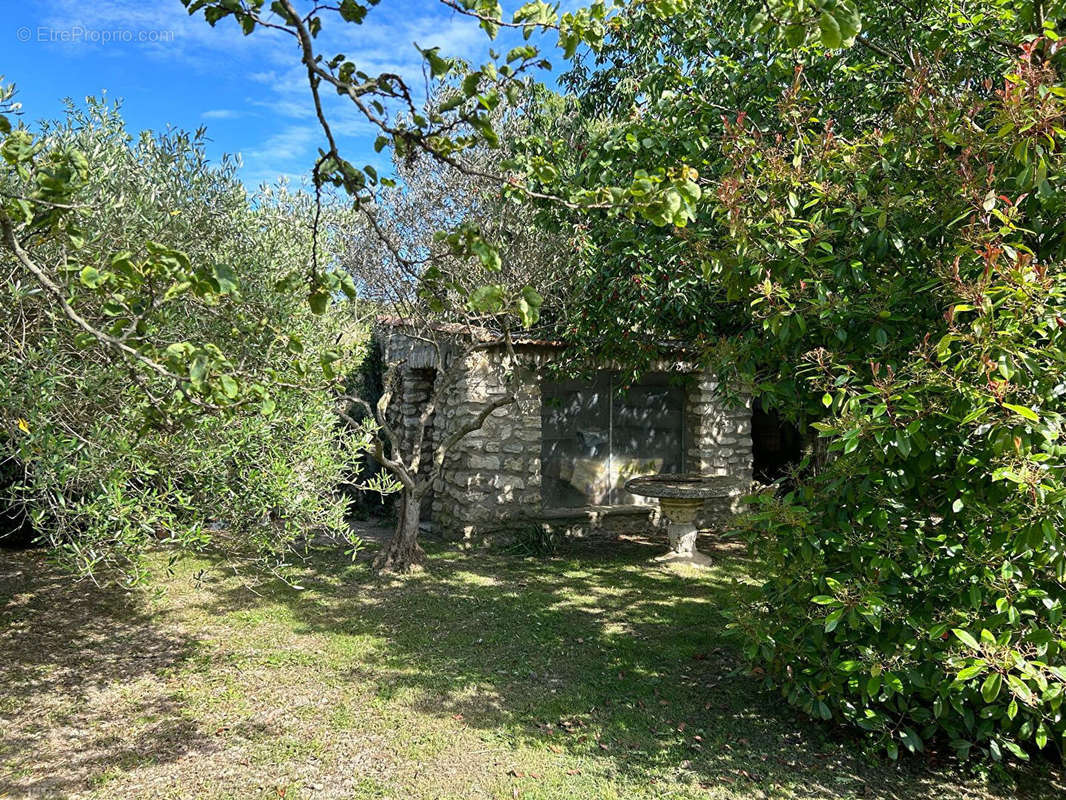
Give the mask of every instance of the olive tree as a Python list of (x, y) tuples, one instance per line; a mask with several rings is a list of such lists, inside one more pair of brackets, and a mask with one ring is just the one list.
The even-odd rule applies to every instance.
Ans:
[[(7, 121), (0, 150), (0, 271), (3, 384), (0, 389), (5, 428), (0, 434), (0, 458), (5, 459), (5, 501), (28, 513), (40, 537), (82, 573), (106, 575), (105, 567), (120, 566), (127, 577), (137, 577), (136, 554), (151, 541), (210, 548), (277, 570), (296, 537), (323, 527), (346, 536), (343, 502), (335, 491), (362, 445), (363, 432), (339, 430), (326, 370), (359, 358), (363, 344), (347, 313), (315, 314), (291, 285), (302, 286), (311, 259), (309, 232), (317, 210), (313, 196), (281, 186), (265, 187), (253, 196), (242, 187), (232, 160), (212, 167), (204, 152), (204, 132), (129, 135), (116, 108), (91, 100), (85, 108), (70, 107), (64, 118), (44, 124), (38, 136)], [(336, 232), (351, 228), (346, 212), (327, 206), (318, 210), (320, 258), (336, 263), (340, 245)]]
[[(525, 3), (506, 21), (496, 0), (442, 0), (442, 4), (467, 17), (494, 38), (502, 27), (520, 31), (523, 42), (477, 68), (432, 48), (422, 50), (434, 100), (423, 108), (407, 78), (394, 73), (368, 74), (349, 55), (321, 53), (318, 45), (343, 28), (352, 38), (377, 3), (346, 0), (337, 6), (277, 0), (268, 6), (263, 0), (185, 0), (190, 13), (202, 12), (210, 25), (231, 17), (247, 35), (266, 28), (293, 37), (307, 75), (310, 102), (320, 125), (324, 143), (310, 173), (317, 191), (333, 185), (346, 191), (375, 241), (353, 249), (364, 288), (436, 351), (440, 376), (418, 424), (423, 429), (455, 379), (462, 359), (443, 351), (510, 344), (510, 326), (536, 322), (543, 295), (528, 281), (528, 265), (508, 256), (521, 250), (517, 242), (495, 241), (494, 236), (519, 236), (511, 203), (527, 204), (534, 197), (573, 208), (606, 209), (628, 202), (639, 208), (656, 207), (663, 220), (685, 218), (694, 195), (683, 170), (664, 171), (651, 180), (639, 175), (629, 185), (554, 192), (535, 191), (533, 182), (554, 177), (551, 162), (535, 158), (527, 162), (493, 153), (500, 146), (502, 126), (529, 86), (528, 75), (550, 65), (530, 38), (536, 33), (555, 33), (564, 59), (572, 58), (580, 46), (596, 47), (607, 31), (609, 10), (602, 1), (564, 15), (545, 2)], [(492, 408), (449, 433), (430, 456), (417, 435), (406, 448), (388, 420), (387, 407), (395, 396), (395, 372), (387, 376), (385, 392), (374, 408), (363, 396), (347, 397), (379, 426), (375, 454), (396, 478), (404, 491), (396, 537), (380, 556), (378, 566), (405, 569), (421, 557), (416, 542), (421, 501), (440, 469), (448, 448), (482, 425)], [(325, 99), (326, 93), (342, 97), (376, 130), (375, 149), (389, 148), (410, 182), (380, 177), (372, 167), (358, 167), (342, 154)], [(661, 0), (656, 5), (662, 13), (685, 6), (684, 2)], [(441, 235), (429, 242), (431, 228), (439, 227)], [(312, 264), (312, 286), (322, 273)], [(511, 402), (510, 395), (498, 399), (499, 406)]]
[[(463, 152), (456, 167), (424, 156), (396, 160), (396, 186), (380, 190), (368, 217), (374, 227), (362, 226), (349, 239), (343, 263), (363, 296), (382, 312), (380, 331), (383, 345), (393, 332), (432, 351), (436, 378), (413, 426), (397, 430), (398, 407), (405, 402), (401, 377), (405, 364), (401, 355), (385, 366), (382, 394), (377, 398), (349, 393), (346, 398), (377, 422), (377, 433), (373, 446), (375, 458), (391, 472), (402, 491), (395, 537), (379, 556), (378, 567), (405, 570), (422, 560), (417, 538), (423, 501), (444, 468), (447, 455), (467, 435), (481, 428), (492, 412), (515, 401), (509, 391), (469, 418), (456, 420), (431, 443), (426, 441), (427, 428), (438, 419), (471, 357), (479, 350), (502, 347), (508, 355), (498, 366), (497, 383), (507, 385), (518, 365), (511, 345), (511, 316), (505, 309), (514, 308), (525, 329), (537, 322), (543, 297), (554, 292), (562, 280), (563, 238), (532, 225), (524, 206), (500, 198), (497, 185), (485, 176), (501, 158), (500, 151), (482, 147)], [(466, 237), (474, 232), (495, 243), (498, 262), (468, 256)], [(514, 111), (501, 127), (516, 137), (519, 131), (519, 115)], [(430, 109), (447, 102), (448, 91), (430, 101)], [(462, 222), (450, 235), (441, 232)]]

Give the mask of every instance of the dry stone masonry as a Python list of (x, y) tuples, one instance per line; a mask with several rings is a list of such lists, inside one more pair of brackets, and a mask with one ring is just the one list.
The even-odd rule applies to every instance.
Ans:
[[(542, 411), (541, 380), (557, 349), (541, 344), (515, 343), (518, 364), (512, 364), (502, 348), (473, 351), (458, 346), (437, 348), (395, 326), (384, 326), (379, 333), (385, 363), (398, 365), (402, 393), (390, 414), (405, 443), (410, 443), (416, 432), (420, 413), (445, 370), (456, 376), (439, 404), (426, 431), (426, 446), (432, 446), (463, 422), (476, 417), (488, 404), (512, 391), (515, 401), (491, 413), (482, 428), (469, 434), (445, 456), (444, 467), (423, 510), (435, 528), (451, 537), (474, 541), (531, 526), (548, 527), (567, 536), (608, 535), (644, 528), (658, 519), (656, 502), (630, 498), (627, 504), (552, 508), (542, 498)], [(739, 498), (749, 490), (752, 478), (751, 401), (744, 395), (729, 403), (713, 380), (680, 362), (662, 365), (663, 369), (687, 374), (684, 399), (684, 464), (687, 472), (731, 478), (736, 487), (729, 501), (708, 501), (697, 523), (704, 527), (716, 527), (738, 510)], [(438, 364), (438, 351), (446, 362)]]

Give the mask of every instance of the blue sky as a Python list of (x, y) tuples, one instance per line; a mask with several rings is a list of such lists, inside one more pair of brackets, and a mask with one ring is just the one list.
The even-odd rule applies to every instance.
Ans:
[[(245, 38), (231, 18), (212, 28), (199, 16), (189, 17), (179, 0), (24, 0), (7, 4), (0, 33), (0, 75), (17, 85), (26, 123), (61, 116), (64, 97), (80, 101), (89, 95), (121, 99), (129, 130), (207, 127), (212, 158), (228, 152), (242, 155), (242, 179), (249, 187), (285, 175), (297, 180), (307, 174), (322, 138), (312, 113), (306, 81), (293, 40), (283, 34), (262, 30)], [(335, 24), (320, 37), (328, 56), (342, 51), (368, 73), (395, 71), (423, 87), (422, 58), (413, 45), (440, 47), (443, 55), (460, 56), (479, 63), (487, 58), (489, 47), (504, 51), (514, 43), (514, 31), (493, 44), (473, 20), (457, 14), (434, 0), (383, 0), (362, 26)], [(330, 112), (347, 154), (358, 164), (368, 163), (387, 171), (389, 159), (372, 151), (374, 131), (337, 97)], [(518, 3), (504, 3), (509, 11)]]

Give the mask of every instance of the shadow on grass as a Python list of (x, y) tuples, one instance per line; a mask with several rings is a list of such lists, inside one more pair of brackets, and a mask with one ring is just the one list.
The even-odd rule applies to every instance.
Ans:
[(104, 773), (140, 764), (168, 762), (212, 745), (192, 720), (183, 715), (180, 697), (162, 688), (166, 678), (194, 656), (197, 641), (183, 633), (160, 626), (160, 615), (147, 613), (137, 596), (79, 581), (48, 566), (43, 551), (0, 554), (0, 797), (61, 797), (87, 788)]
[[(422, 713), (452, 718), (507, 743), (546, 748), (591, 761), (601, 772), (644, 784), (681, 779), (710, 787), (732, 784), (739, 793), (785, 787), (798, 798), (860, 796), (884, 798), (973, 797), (973, 788), (999, 794), (932, 756), (896, 764), (862, 755), (860, 743), (845, 732), (798, 715), (745, 671), (725, 635), (723, 609), (735, 602), (745, 570), (744, 558), (732, 547), (717, 548), (718, 567), (704, 573), (667, 571), (650, 563), (662, 545), (633, 539), (540, 560), (503, 554), (468, 554), (430, 543), (430, 571), (401, 579), (375, 576), (365, 564), (343, 565), (334, 552), (313, 554), (300, 581), (307, 591), (259, 587), (259, 594), (218, 584), (206, 612), (220, 615), (273, 602), (288, 607), (301, 632), (326, 634), (342, 656), (345, 636), (380, 638), (384, 643), (348, 667), (346, 679), (369, 686), (382, 700), (406, 702)], [(1002, 796), (1047, 797), (1054, 776), (1038, 774), (1043, 768), (1018, 774), (1018, 785), (1000, 790)]]

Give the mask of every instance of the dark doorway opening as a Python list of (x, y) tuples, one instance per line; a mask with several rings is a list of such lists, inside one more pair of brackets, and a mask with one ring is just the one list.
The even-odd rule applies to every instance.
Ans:
[(784, 419), (774, 410), (764, 410), (757, 399), (754, 405), (752, 421), (753, 461), (753, 477), (761, 483), (771, 483), (785, 476), (802, 458), (803, 443), (801, 434), (798, 428)]
[(13, 457), (0, 457), (0, 549), (23, 549), (33, 546), (36, 542), (36, 533), (25, 506), (14, 497), (16, 484), (23, 478), (23, 465)]

